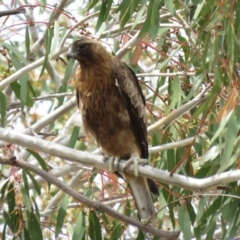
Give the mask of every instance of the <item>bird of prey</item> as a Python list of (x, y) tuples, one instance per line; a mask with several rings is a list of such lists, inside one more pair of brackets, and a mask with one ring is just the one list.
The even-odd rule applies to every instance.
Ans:
[[(104, 155), (108, 157), (114, 157), (123, 160), (128, 160), (131, 158), (138, 158), (148, 159), (148, 153), (147, 133), (145, 119), (145, 100), (136, 76), (132, 70), (124, 63), (116, 57), (112, 56), (104, 47), (102, 44), (95, 40), (82, 36), (79, 40), (75, 41), (67, 53), (67, 57), (76, 59), (80, 65), (73, 77), (76, 90), (77, 102), (82, 115), (83, 124), (86, 131), (90, 132), (96, 139), (98, 144), (102, 149)], [(121, 173), (129, 185), (140, 217), (142, 222), (146, 222), (154, 215), (155, 211), (152, 198), (150, 191), (155, 194), (158, 194), (158, 188), (154, 181), (141, 177), (125, 173)], [(156, 225), (149, 222), (151, 226)]]

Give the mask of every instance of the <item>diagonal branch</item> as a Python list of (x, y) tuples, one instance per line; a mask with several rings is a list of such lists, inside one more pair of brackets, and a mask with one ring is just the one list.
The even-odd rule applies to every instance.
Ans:
[(135, 226), (144, 231), (147, 232), (151, 233), (157, 236), (169, 239), (177, 239), (179, 232), (169, 232), (163, 231), (156, 229), (150, 228), (136, 220), (119, 213), (114, 210), (110, 207), (107, 206), (103, 203), (95, 201), (92, 200), (79, 193), (50, 174), (31, 164), (20, 160), (10, 161), (8, 159), (0, 158), (0, 163), (8, 165), (17, 166), (21, 168), (26, 169), (40, 176), (56, 186), (64, 192), (69, 195), (86, 205), (98, 211), (99, 210), (103, 211), (114, 218), (118, 219), (128, 224)]
[[(76, 104), (76, 99), (77, 98), (73, 97), (70, 99), (61, 106), (56, 109), (50, 113), (46, 116), (42, 118), (34, 124), (31, 126), (31, 130), (28, 128), (22, 130), (22, 133), (29, 134), (31, 134), (31, 131), (33, 131), (37, 133), (39, 133), (42, 129), (50, 124), (65, 113), (72, 109)], [(0, 140), (0, 147), (3, 147), (4, 145)]]
[[(4, 89), (7, 86), (18, 79), (21, 76), (25, 73), (27, 73), (32, 70), (42, 65), (44, 61), (45, 57), (43, 56), (34, 62), (20, 69), (14, 73), (10, 76), (6, 78), (2, 81), (0, 83), (0, 91)], [(54, 54), (50, 60), (54, 60), (55, 59), (61, 54), (67, 51), (68, 47), (64, 47), (60, 49), (59, 50), (59, 51)]]
[(210, 85), (209, 85), (193, 99), (187, 103), (183, 105), (177, 109), (168, 114), (167, 116), (161, 119), (150, 126), (148, 128), (148, 135), (149, 135), (159, 130), (167, 127), (168, 125), (186, 112), (190, 110), (205, 99), (207, 95), (208, 90), (209, 92)]

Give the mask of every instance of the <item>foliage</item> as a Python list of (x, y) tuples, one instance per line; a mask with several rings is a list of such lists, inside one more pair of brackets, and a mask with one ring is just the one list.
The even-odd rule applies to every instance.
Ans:
[[(68, 186), (94, 201), (101, 201), (112, 207), (112, 210), (137, 218), (137, 214), (127, 185), (111, 173), (69, 162), (61, 156), (49, 155), (43, 146), (40, 151), (36, 151), (28, 140), (27, 135), (33, 135), (37, 146), (39, 138), (75, 149), (91, 152), (97, 148), (91, 136), (85, 135), (74, 99), (74, 88), (71, 81), (71, 74), (75, 64), (71, 61), (67, 62), (65, 54), (70, 43), (81, 34), (101, 40), (108, 50), (123, 60), (137, 73), (147, 100), (147, 119), (149, 127), (150, 164), (156, 168), (168, 171), (171, 176), (187, 176), (183, 182), (159, 182), (161, 193), (155, 200), (158, 228), (164, 230), (181, 230), (181, 239), (232, 239), (238, 235), (240, 228), (239, 187), (238, 183), (239, 147), (240, 110), (239, 105), (239, 73), (240, 1), (187, 0), (181, 1), (168, 0), (76, 1), (62, 1), (56, 6), (47, 1), (34, 4), (26, 0), (24, 4), (19, 0), (11, 6), (6, 0), (0, 5), (6, 9), (22, 7), (28, 11), (24, 14), (5, 16), (1, 17), (0, 76), (0, 97), (1, 129), (12, 129), (23, 134), (22, 144), (12, 144), (17, 136), (13, 135), (12, 142), (6, 143), (6, 135), (0, 135), (1, 157), (15, 156), (21, 160), (28, 161), (59, 179)], [(2, 164), (0, 185), (1, 189), (0, 234), (1, 239), (109, 239), (145, 239), (144, 233), (136, 228), (131, 228), (120, 219), (110, 217), (107, 213), (77, 201), (52, 184), (28, 170)], [(207, 185), (191, 185), (190, 178), (199, 182), (205, 178)], [(225, 186), (216, 186), (208, 180), (217, 181)]]

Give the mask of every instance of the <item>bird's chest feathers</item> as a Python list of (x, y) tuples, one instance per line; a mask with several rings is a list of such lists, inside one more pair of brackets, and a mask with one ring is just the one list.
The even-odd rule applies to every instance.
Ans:
[(124, 128), (129, 125), (130, 119), (126, 109), (125, 108), (121, 95), (117, 86), (113, 85), (108, 87), (100, 89), (96, 89), (92, 88), (87, 91), (80, 93), (81, 110), (82, 114), (83, 120), (86, 130), (88, 130), (97, 137), (100, 137), (104, 135), (113, 134), (116, 128)]

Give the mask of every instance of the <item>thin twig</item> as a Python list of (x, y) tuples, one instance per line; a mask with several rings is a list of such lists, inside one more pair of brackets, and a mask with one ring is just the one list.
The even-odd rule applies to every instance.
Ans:
[(157, 236), (169, 239), (177, 239), (179, 232), (169, 232), (151, 228), (143, 224), (136, 220), (119, 213), (114, 210), (103, 203), (94, 201), (81, 194), (59, 180), (47, 172), (29, 163), (20, 160), (12, 161), (1, 159), (0, 158), (0, 163), (8, 165), (17, 166), (35, 173), (36, 174), (46, 179), (47, 181), (56, 186), (64, 192), (69, 195), (86, 205), (96, 210), (97, 211), (103, 211), (107, 214), (114, 218), (118, 219), (128, 224), (135, 226), (144, 231), (147, 232), (151, 233)]

